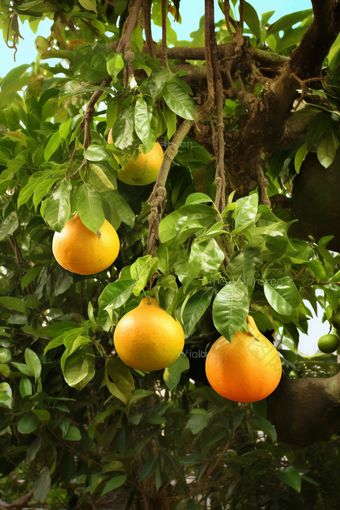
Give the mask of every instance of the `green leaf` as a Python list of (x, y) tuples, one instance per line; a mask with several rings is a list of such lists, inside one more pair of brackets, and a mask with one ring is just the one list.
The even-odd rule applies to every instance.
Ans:
[(129, 298), (136, 283), (134, 280), (128, 279), (114, 282), (106, 286), (105, 288), (99, 297), (98, 302), (100, 311), (105, 310), (112, 310), (118, 308), (124, 304)]
[(7, 407), (11, 409), (12, 407), (12, 390), (9, 384), (5, 382), (1, 383), (0, 384), (0, 407)]
[(128, 147), (132, 145), (134, 141), (134, 135), (133, 137), (134, 129), (134, 107), (130, 107), (123, 110), (120, 115), (116, 120), (112, 128), (112, 136), (113, 144), (119, 149), (123, 150)]
[(26, 364), (31, 372), (34, 376), (35, 377), (35, 381), (37, 381), (41, 374), (41, 363), (39, 359), (39, 358), (35, 352), (28, 348), (26, 348), (25, 351), (25, 360)]
[(187, 465), (194, 465), (199, 464), (202, 460), (202, 456), (200, 452), (195, 452), (193, 453), (188, 455), (179, 461), (180, 464)]
[(39, 418), (32, 412), (31, 412), (26, 415), (23, 416), (19, 421), (17, 426), (18, 430), (21, 434), (29, 434), (33, 432), (40, 426), (41, 422)]
[(49, 140), (45, 148), (44, 154), (44, 158), (47, 162), (50, 158), (58, 148), (60, 145), (61, 141), (61, 137), (59, 131), (55, 133), (54, 133)]
[(36, 456), (40, 449), (42, 445), (43, 438), (41, 437), (36, 437), (33, 441), (28, 447), (26, 454), (26, 458), (27, 462), (32, 462), (36, 457)]
[(33, 412), (42, 422), (45, 421), (47, 421), (51, 419), (51, 415), (50, 415), (49, 411), (41, 409), (34, 409)]
[(189, 369), (190, 365), (189, 360), (183, 353), (177, 358), (177, 360), (164, 370), (163, 374), (163, 378), (166, 385), (169, 389), (171, 391), (176, 387), (180, 380), (182, 372)]
[(313, 14), (313, 9), (306, 9), (308, 10), (299, 11), (286, 15), (282, 17), (270, 26), (268, 30), (268, 35), (272, 34), (289, 29), (294, 25), (306, 19)]
[(26, 305), (21, 299), (12, 297), (5, 297), (1, 296), (0, 299), (0, 306), (1, 304), (4, 306), (9, 309), (14, 310), (20, 313), (25, 314), (27, 311), (27, 307)]
[(44, 214), (46, 220), (52, 229), (59, 232), (62, 230), (69, 218), (71, 210), (70, 198), (72, 187), (70, 180), (63, 180), (58, 187), (51, 197), (47, 199), (45, 203)]
[(27, 377), (33, 377), (33, 373), (30, 370), (26, 364), (22, 363), (14, 362), (12, 360), (11, 364)]
[(41, 267), (35, 267), (27, 271), (25, 275), (22, 277), (21, 282), (21, 289), (24, 290), (40, 273), (43, 268), (43, 266), (39, 266)]
[(266, 419), (263, 417), (257, 416), (255, 416), (250, 419), (250, 422), (255, 429), (264, 431), (272, 440), (275, 444), (277, 441), (277, 435), (275, 427)]
[(189, 94), (185, 91), (183, 87), (177, 79), (173, 79), (167, 83), (166, 88), (167, 92), (164, 94), (163, 98), (169, 109), (181, 117), (188, 120), (194, 120), (195, 110), (195, 102), (190, 98)]
[(151, 277), (155, 272), (158, 266), (158, 261), (157, 257), (152, 257), (151, 255), (147, 255), (143, 257), (140, 257), (131, 265), (130, 270), (131, 277), (136, 281), (136, 285), (133, 288), (133, 292), (135, 296), (139, 296), (140, 293), (144, 288)]
[(234, 211), (232, 215), (235, 221), (235, 227), (231, 234), (235, 235), (243, 230), (253, 223), (255, 222), (258, 210), (258, 196), (256, 193), (251, 195), (241, 198), (236, 201), (236, 206)]
[(10, 368), (7, 364), (0, 363), (0, 374), (4, 377), (8, 378), (10, 374), (11, 373)]
[(170, 140), (175, 133), (177, 129), (177, 117), (176, 113), (169, 109), (168, 107), (164, 106), (163, 113), (167, 128), (167, 136)]
[(59, 132), (60, 136), (62, 139), (66, 139), (70, 132), (73, 119), (71, 117), (68, 121), (63, 124), (62, 123), (59, 127)]
[(8, 215), (2, 222), (0, 226), (0, 241), (2, 241), (5, 237), (14, 233), (17, 229), (19, 225), (18, 217), (16, 211), (14, 211)]
[(193, 193), (188, 196), (185, 202), (185, 205), (194, 204), (206, 203), (208, 202), (213, 203), (213, 200), (207, 195), (203, 193)]
[(159, 229), (159, 234), (161, 242), (164, 243), (172, 239), (177, 238), (182, 243), (194, 233), (209, 226), (213, 221), (217, 213), (215, 209), (209, 206), (194, 204), (186, 205), (175, 211), (169, 214), (160, 222)]
[(106, 161), (111, 161), (113, 156), (112, 155), (108, 150), (103, 147), (99, 145), (91, 144), (88, 148), (84, 153), (84, 157), (89, 161), (99, 162)]
[(246, 324), (246, 318), (249, 312), (249, 299), (247, 286), (241, 281), (234, 282), (230, 282), (223, 287), (217, 295), (213, 304), (213, 321), (218, 332), (231, 342), (236, 332), (241, 330)]
[(194, 330), (198, 322), (204, 314), (208, 307), (211, 301), (213, 293), (213, 287), (205, 287), (196, 291), (185, 303), (184, 307), (184, 311), (181, 311), (181, 320), (183, 327), (185, 335), (188, 338)]
[(150, 390), (138, 389), (136, 391), (135, 389), (129, 401), (129, 405), (131, 406), (134, 403), (154, 393), (154, 392)]
[(65, 440), (70, 441), (80, 441), (81, 439), (81, 435), (80, 431), (77, 427), (73, 426), (70, 426), (67, 433), (64, 437)]
[(247, 25), (251, 31), (255, 36), (257, 40), (257, 43), (259, 43), (261, 38), (261, 33), (260, 22), (256, 11), (252, 5), (245, 1), (244, 4), (244, 20)]
[(11, 360), (11, 351), (8, 349), (4, 348), (0, 348), (0, 363), (6, 363)]
[[(112, 172), (106, 165), (101, 163), (97, 164), (92, 163), (90, 166), (91, 173), (90, 174), (90, 182), (96, 191), (100, 192), (102, 196), (105, 199), (111, 195), (111, 192), (117, 189), (117, 180), (115, 176)], [(105, 193), (109, 191), (109, 194)]]
[(110, 479), (106, 484), (101, 494), (101, 496), (103, 496), (107, 493), (116, 489), (123, 485), (126, 481), (127, 479), (127, 475), (125, 474), (123, 475), (118, 475)]
[(135, 104), (134, 119), (135, 125), (135, 129), (138, 136), (143, 143), (147, 145), (149, 141), (150, 137), (151, 127), (151, 120), (148, 105), (144, 98), (141, 97), (137, 99)]
[(115, 358), (111, 358), (106, 362), (105, 369), (105, 381), (110, 393), (122, 401), (127, 404), (130, 399), (135, 388), (134, 384), (134, 380), (131, 373), (129, 368), (125, 365), (121, 359)]
[(302, 491), (301, 490), (301, 475), (300, 475), (298, 470), (292, 466), (283, 469), (278, 472), (278, 476), (280, 479), (282, 481), (294, 489), (298, 492)]
[(131, 208), (124, 198), (120, 195), (118, 191), (113, 191), (115, 192), (110, 193), (110, 198), (114, 204), (118, 214), (121, 220), (129, 226), (133, 226), (135, 222), (136, 215)]
[(117, 97), (113, 97), (108, 100), (107, 107), (107, 127), (110, 128), (112, 127), (115, 121), (119, 118), (121, 109), (121, 99)]
[(43, 503), (45, 500), (50, 490), (51, 481), (49, 469), (46, 465), (41, 471), (39, 476), (35, 481), (33, 487), (33, 494), (34, 500), (38, 501)]
[(235, 431), (238, 427), (242, 421), (245, 413), (245, 410), (243, 409), (241, 410), (240, 408), (235, 414), (233, 420), (233, 431)]
[(193, 434), (196, 434), (208, 426), (209, 422), (209, 416), (205, 410), (203, 409), (196, 410), (201, 412), (196, 414), (192, 414), (185, 427), (185, 428), (189, 428)]
[(143, 466), (139, 476), (138, 477), (138, 482), (140, 482), (149, 478), (155, 473), (158, 463), (158, 455), (149, 455), (149, 456), (146, 462)]
[(289, 276), (283, 276), (278, 278), (267, 279), (264, 284), (264, 294), (269, 303), (277, 313), (286, 316), (294, 315), (294, 311), (300, 304), (300, 295), (294, 283)]
[(323, 136), (319, 145), (317, 149), (317, 156), (320, 163), (327, 169), (332, 163), (335, 157), (337, 149), (339, 146), (339, 140), (335, 134), (332, 131), (331, 133), (327, 133)]
[[(65, 380), (70, 387), (75, 387), (79, 391), (95, 376), (94, 364), (94, 356), (85, 348), (79, 348), (71, 354), (67, 353), (63, 369)], [(79, 342), (80, 346), (83, 342)], [(74, 341), (77, 342), (78, 338)]]
[(305, 143), (301, 145), (296, 153), (294, 160), (294, 164), (296, 173), (299, 173), (300, 171), (301, 166), (308, 152), (307, 144)]
[(117, 76), (124, 67), (124, 61), (122, 57), (123, 53), (119, 53), (112, 56), (107, 62), (107, 70), (109, 74), (110, 74), (114, 81), (116, 80)]
[(32, 383), (28, 377), (21, 377), (19, 387), (20, 393), (22, 397), (23, 398), (27, 396), (31, 396), (33, 393)]
[(88, 229), (95, 233), (97, 233), (103, 225), (105, 220), (105, 217), (102, 205), (100, 194), (89, 184), (84, 184), (77, 187), (76, 197), (77, 207), (77, 211), (82, 222)]

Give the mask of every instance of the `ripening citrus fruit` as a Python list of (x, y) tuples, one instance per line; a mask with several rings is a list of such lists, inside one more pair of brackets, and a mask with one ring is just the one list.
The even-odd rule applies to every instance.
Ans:
[(334, 327), (338, 330), (340, 329), (340, 311), (337, 311), (335, 315), (332, 318), (332, 323)]
[(210, 384), (216, 392), (227, 399), (242, 403), (255, 402), (264, 399), (274, 391), (280, 380), (282, 372), (282, 367), (279, 354), (273, 345), (258, 329), (253, 318), (248, 315), (247, 322), (250, 333), (243, 331), (243, 333), (238, 332), (234, 335), (232, 344), (222, 336), (212, 345), (206, 359), (206, 374)]
[(64, 268), (72, 272), (83, 275), (89, 275), (97, 273), (109, 267), (117, 257), (119, 252), (120, 244), (118, 236), (112, 225), (106, 219), (97, 233), (91, 232), (82, 222), (77, 212), (75, 216), (68, 220), (61, 232), (55, 232), (53, 239), (52, 247), (53, 253), (58, 263)]
[[(163, 159), (163, 151), (161, 146), (157, 141), (151, 150), (145, 154), (141, 152), (138, 156), (136, 162), (129, 160), (124, 169), (120, 168), (118, 171), (118, 179), (127, 184), (134, 185), (146, 185), (156, 181)], [(108, 143), (113, 143), (112, 136), (112, 130), (109, 130)], [(114, 156), (117, 161), (119, 162), (119, 157)]]
[(339, 338), (337, 335), (333, 334), (326, 334), (319, 338), (318, 343), (318, 347), (321, 352), (326, 353), (332, 353), (339, 348)]
[(180, 323), (173, 318), (164, 310), (160, 308), (156, 300), (150, 296), (142, 299), (139, 305), (122, 317), (115, 328), (114, 337), (114, 343), (116, 351), (124, 363), (132, 368), (145, 371), (150, 371), (159, 370), (167, 367), (173, 363), (180, 355), (184, 346), (184, 333)]

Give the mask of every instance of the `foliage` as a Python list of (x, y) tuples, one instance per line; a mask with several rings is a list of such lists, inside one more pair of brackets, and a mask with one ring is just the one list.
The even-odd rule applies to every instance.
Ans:
[[(1, 80), (0, 105), (0, 251), (0, 471), (5, 481), (24, 462), (36, 476), (33, 491), (34, 501), (45, 501), (51, 487), (66, 487), (72, 479), (81, 509), (110, 506), (120, 496), (131, 506), (143, 502), (146, 508), (160, 508), (166, 499), (173, 508), (204, 509), (210, 500), (215, 508), (258, 508), (259, 500), (273, 509), (289, 503), (321, 500), (333, 509), (321, 484), (320, 457), (333, 464), (339, 444), (334, 436), (331, 445), (315, 445), (305, 452), (277, 442), (276, 428), (266, 419), (266, 401), (244, 406), (221, 398), (204, 381), (204, 367), (194, 377), (196, 361), (221, 334), (229, 338), (245, 326), (249, 312), (262, 332), (273, 331), (285, 373), (298, 377), (332, 375), (338, 371), (335, 355), (320, 355), (311, 360), (298, 354), (299, 332), (307, 333), (311, 311), (322, 305), (326, 330), (340, 307), (340, 256), (327, 250), (328, 236), (317, 241), (295, 235), (295, 220), (283, 207), (270, 208), (263, 203), (260, 183), (253, 181), (250, 188), (227, 188), (226, 205), (221, 209), (215, 202), (218, 189), (214, 144), (201, 135), (217, 118), (202, 119), (181, 140), (166, 182), (166, 198), (159, 227), (159, 240), (148, 254), (150, 198), (154, 186), (130, 186), (119, 181), (117, 155), (122, 165), (157, 140), (170, 152), (177, 129), (195, 120), (198, 108), (196, 90), (176, 58), (169, 57), (168, 66), (143, 43), (143, 19), (133, 29), (130, 48), (117, 52), (129, 13), (129, 3), (87, 0), (64, 2), (36, 0), (12, 2), (1, 0), (0, 25), (10, 47), (18, 43), (17, 20), (27, 21), (36, 33), (41, 17), (53, 20), (48, 49), (31, 64), (15, 67)], [(309, 83), (299, 108), (288, 118), (289, 127), (296, 135), (292, 144), (261, 152), (269, 199), (278, 194), (290, 197), (293, 180), (309, 150), (316, 152), (320, 162), (326, 169), (333, 160), (338, 146), (340, 42), (337, 38), (324, 61), (324, 73), (328, 79)], [(164, 371), (145, 373), (127, 368), (114, 352), (113, 331), (121, 316), (137, 306), (144, 295), (154, 295), (161, 307), (180, 321), (186, 334), (186, 354)], [(105, 217), (118, 231), (122, 249), (112, 268), (92, 276), (80, 276), (64, 270), (53, 258), (51, 244), (54, 231), (60, 231), (76, 210), (90, 229), (96, 231)], [(290, 14), (270, 25), (271, 12), (259, 16), (249, 3), (243, 2), (248, 44), (256, 51), (288, 59), (313, 21), (312, 9)], [(248, 109), (235, 97), (227, 97), (222, 105), (225, 139), (231, 141), (240, 128)], [(173, 1), (167, 14), (167, 44), (180, 48), (204, 47), (204, 19), (189, 41), (178, 41), (169, 19), (179, 16), (180, 1)], [(245, 86), (259, 99), (266, 89), (260, 79), (251, 85), (234, 72), (232, 88), (242, 92)], [(233, 41), (223, 19), (216, 22), (216, 42), (223, 44)], [(151, 17), (155, 25), (162, 26), (161, 0), (154, 0)], [(90, 121), (84, 130), (84, 116), (89, 103), (93, 105)], [(239, 17), (234, 0), (229, 19)], [(190, 61), (198, 72), (205, 67), (200, 61)], [(16, 499), (14, 489), (11, 496), (1, 487), (4, 499)], [(31, 479), (25, 476), (27, 493), (31, 488)], [(112, 128), (112, 144), (107, 143), (108, 130)], [(47, 62), (56, 57), (61, 62), (53, 66)], [(95, 93), (100, 101), (91, 103)]]

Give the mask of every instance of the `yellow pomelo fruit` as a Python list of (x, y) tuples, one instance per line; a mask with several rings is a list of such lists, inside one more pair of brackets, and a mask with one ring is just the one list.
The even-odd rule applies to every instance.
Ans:
[[(120, 168), (118, 171), (118, 179), (127, 184), (140, 186), (149, 184), (156, 181), (163, 159), (163, 150), (160, 144), (157, 141), (148, 153), (140, 153), (137, 158), (136, 162), (129, 160), (124, 169)], [(108, 143), (113, 143), (111, 131), (110, 129), (108, 137)], [(119, 162), (119, 158), (114, 155), (115, 159)]]
[(97, 233), (91, 232), (82, 222), (77, 212), (75, 216), (68, 220), (61, 232), (55, 232), (53, 239), (52, 246), (53, 253), (58, 263), (64, 268), (74, 273), (85, 275), (89, 275), (97, 273), (109, 267), (118, 256), (120, 245), (119, 238), (116, 231), (106, 219)]
[(259, 401), (265, 398), (273, 392), (279, 383), (282, 375), (282, 366), (279, 354), (273, 345), (258, 329), (253, 318), (248, 315), (247, 320), (249, 332), (243, 331), (243, 333), (238, 332), (234, 335), (232, 344), (223, 335), (213, 344), (207, 356), (206, 363), (206, 374), (209, 382), (215, 391), (223, 397), (236, 402), (246, 403)]
[(114, 336), (114, 343), (116, 351), (124, 363), (132, 368), (145, 371), (153, 371), (165, 368), (172, 364), (180, 355), (184, 346), (184, 333), (180, 323), (173, 318), (164, 310), (160, 308), (156, 300), (150, 296), (142, 299), (139, 305), (134, 309), (128, 312), (118, 323), (115, 329)]

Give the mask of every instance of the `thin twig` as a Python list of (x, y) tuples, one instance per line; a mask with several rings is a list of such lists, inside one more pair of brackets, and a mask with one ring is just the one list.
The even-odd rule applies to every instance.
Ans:
[(259, 156), (254, 163), (257, 177), (257, 181), (260, 189), (260, 203), (270, 208), (271, 208), (271, 202), (268, 196), (267, 191), (268, 182), (264, 175), (262, 160), (260, 156)]
[(224, 13), (227, 29), (229, 34), (232, 38), (232, 40), (235, 36), (235, 33), (233, 32), (231, 28), (231, 24), (233, 25), (236, 30), (236, 25), (235, 21), (231, 18), (230, 17), (230, 0), (225, 0), (224, 3)]
[(239, 10), (240, 12), (239, 30), (240, 35), (243, 35), (244, 16), (244, 0), (240, 0)]
[(168, 0), (162, 0), (162, 63), (165, 68), (169, 69), (167, 54), (167, 45), (166, 36), (167, 30), (166, 26), (167, 18), (167, 8)]
[(225, 446), (222, 452), (217, 460), (210, 470), (208, 472), (205, 478), (207, 479), (215, 469), (218, 465), (225, 453), (228, 449), (230, 444), (230, 439)]

